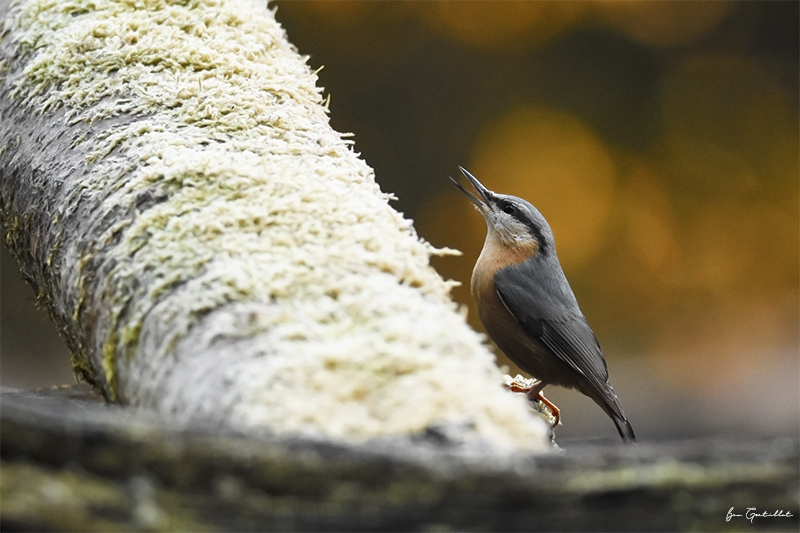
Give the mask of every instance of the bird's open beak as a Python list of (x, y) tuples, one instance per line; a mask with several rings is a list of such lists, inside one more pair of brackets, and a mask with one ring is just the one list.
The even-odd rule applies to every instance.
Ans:
[(487, 212), (490, 208), (490, 200), (494, 194), (485, 187), (463, 167), (459, 167), (464, 176), (470, 181), (478, 193), (478, 198), (466, 189), (457, 181), (451, 177), (450, 178), (453, 182), (476, 206), (483, 213)]

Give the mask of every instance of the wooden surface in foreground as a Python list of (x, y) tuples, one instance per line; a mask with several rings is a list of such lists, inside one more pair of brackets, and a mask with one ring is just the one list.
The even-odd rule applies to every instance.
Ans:
[[(0, 526), (4, 530), (103, 531), (216, 531), (423, 530), (700, 531), (798, 530), (798, 438), (710, 439), (649, 443), (628, 447), (613, 443), (571, 443), (554, 454), (507, 456), (461, 449), (436, 432), (412, 438), (385, 439), (356, 446), (319, 440), (238, 434), (206, 426), (180, 431), (147, 413), (98, 401), (82, 387), (34, 392), (4, 392), (0, 397)], [(727, 517), (729, 510), (745, 515), (748, 506), (762, 512), (782, 511), (793, 515), (768, 518)]]

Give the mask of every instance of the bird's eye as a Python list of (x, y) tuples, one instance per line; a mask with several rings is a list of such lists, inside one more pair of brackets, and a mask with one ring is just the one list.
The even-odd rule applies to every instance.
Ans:
[(511, 204), (507, 204), (503, 206), (503, 210), (506, 214), (513, 215), (515, 214), (517, 210), (516, 207)]

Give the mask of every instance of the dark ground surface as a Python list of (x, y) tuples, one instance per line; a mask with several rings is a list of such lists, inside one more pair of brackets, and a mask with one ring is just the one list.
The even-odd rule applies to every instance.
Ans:
[[(798, 440), (794, 437), (751, 439), (708, 439), (647, 443), (627, 447), (615, 442), (562, 442), (560, 451), (545, 455), (504, 455), (454, 444), (434, 433), (413, 438), (381, 440), (359, 445), (241, 433), (209, 427), (179, 429), (152, 414), (99, 402), (86, 389), (74, 387), (33, 392), (4, 392), (0, 395), (1, 523), (2, 530), (98, 531), (415, 530), (707, 531), (798, 530)], [(730, 512), (745, 515), (748, 509), (793, 516), (726, 518)]]

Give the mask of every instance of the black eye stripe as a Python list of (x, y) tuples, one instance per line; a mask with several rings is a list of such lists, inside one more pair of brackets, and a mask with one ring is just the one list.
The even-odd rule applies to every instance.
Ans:
[(548, 245), (540, 228), (530, 221), (525, 222), (529, 228), (534, 238), (538, 244), (540, 253), (543, 254), (547, 253), (548, 249)]
[(545, 253), (548, 247), (541, 228), (525, 214), (525, 211), (519, 208), (511, 202), (497, 199), (497, 205), (502, 211), (511, 216), (528, 227), (532, 235), (539, 245), (540, 253)]
[(519, 212), (517, 208), (513, 204), (509, 202), (504, 200), (499, 200), (498, 205), (502, 211), (510, 215), (515, 215)]

